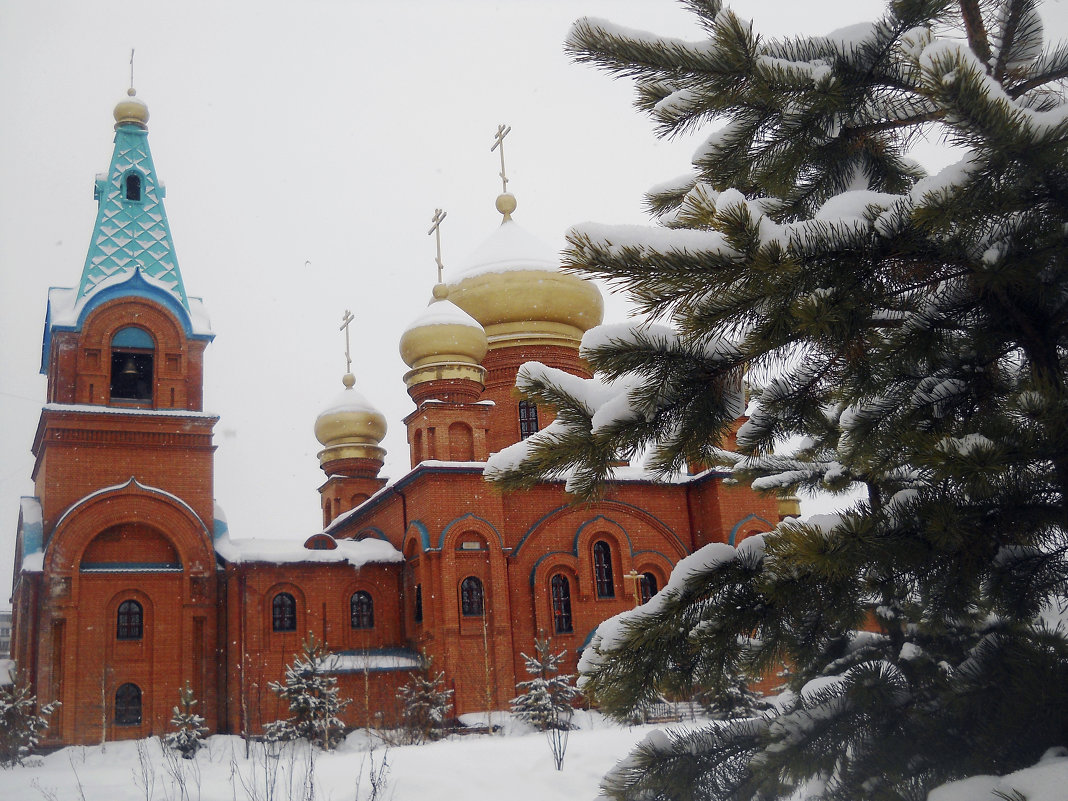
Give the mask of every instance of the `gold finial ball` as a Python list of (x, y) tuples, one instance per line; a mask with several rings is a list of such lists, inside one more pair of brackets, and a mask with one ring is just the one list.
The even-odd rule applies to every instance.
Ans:
[(342, 382), (346, 389), (350, 389), (354, 387), (355, 381), (355, 376), (351, 373), (347, 373), (342, 377)]
[(136, 97), (136, 90), (132, 87), (127, 90), (127, 97), (117, 103), (113, 112), (117, 127), (124, 124), (132, 124), (143, 129), (147, 129), (147, 122), (149, 118), (149, 111), (145, 102)]
[(496, 210), (507, 218), (516, 210), (517, 202), (515, 196), (510, 193), (499, 194), (496, 200)]
[(444, 300), (448, 297), (449, 289), (447, 285), (443, 283), (438, 283), (433, 288), (432, 293), (435, 300)]

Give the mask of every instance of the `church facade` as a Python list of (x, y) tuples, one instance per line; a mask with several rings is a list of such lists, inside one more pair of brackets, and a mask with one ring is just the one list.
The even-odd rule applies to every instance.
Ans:
[(96, 179), (97, 221), (77, 287), (49, 290), (42, 355), (48, 393), (34, 441), (34, 496), (21, 499), (14, 568), (12, 655), (41, 702), (59, 700), (45, 741), (54, 745), (134, 738), (166, 732), (180, 689), (188, 683), (212, 732), (254, 732), (288, 713), (270, 689), (311, 632), (335, 653), (328, 667), (351, 702), (345, 713), (349, 725), (391, 725), (399, 712), (396, 689), (429, 662), (454, 692), (455, 713), (507, 708), (536, 637), (550, 637), (570, 672), (596, 625), (663, 588), (675, 563), (707, 543), (738, 541), (779, 521), (780, 501), (744, 487), (728, 487), (714, 470), (654, 483), (638, 469), (622, 466), (602, 501), (575, 506), (559, 482), (546, 482), (524, 492), (501, 493), (483, 478), (488, 457), (549, 424), (548, 411), (521, 399), (513, 389), (520, 364), (533, 360), (584, 378), (591, 376), (577, 349), (583, 333), (601, 322), (603, 306), (597, 287), (559, 270), (556, 254), (514, 222), (512, 195), (497, 198), (503, 220), (453, 283), (434, 286), (432, 302), (400, 339), (401, 356), (410, 368), (404, 378), (415, 408), (405, 417), (412, 469), (393, 484), (380, 477), (386, 420), (345, 375), (343, 389), (315, 420), (320, 443), (322, 531), (293, 541), (253, 541), (232, 537), (213, 497), (213, 429), (218, 418), (202, 409), (203, 363), (213, 335), (203, 304), (184, 290), (147, 136), (148, 109), (132, 92), (115, 109), (115, 147), (109, 171)]

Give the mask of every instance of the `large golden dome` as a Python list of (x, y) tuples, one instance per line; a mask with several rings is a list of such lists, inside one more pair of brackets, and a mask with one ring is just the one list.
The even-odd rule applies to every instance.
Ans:
[(522, 344), (554, 344), (578, 347), (584, 332), (601, 323), (603, 316), (603, 302), (598, 288), (590, 282), (559, 270), (559, 258), (553, 250), (506, 215), (504, 222), (463, 264), (458, 278), (449, 288), (449, 299), (484, 326), (490, 349)]
[(411, 369), (405, 376), (405, 384), (410, 387), (428, 380), (468, 378), (481, 383), (484, 372), (480, 365), (487, 351), (486, 332), (477, 321), (449, 300), (447, 287), (440, 284), (434, 287), (434, 298), (425, 310), (407, 327), (400, 340), (400, 353), (403, 360)]
[(383, 440), (387, 429), (385, 417), (360, 393), (353, 390), (354, 378), (348, 373), (344, 379), (346, 389), (333, 399), (317, 417), (314, 429), (316, 438), (325, 447), (318, 455), (321, 465), (341, 459), (371, 459), (382, 461), (386, 451), (378, 444)]
[(115, 127), (125, 124), (132, 124), (146, 130), (149, 117), (149, 111), (146, 104), (136, 96), (136, 91), (131, 87), (128, 91), (128, 96), (116, 104), (113, 114), (116, 122)]

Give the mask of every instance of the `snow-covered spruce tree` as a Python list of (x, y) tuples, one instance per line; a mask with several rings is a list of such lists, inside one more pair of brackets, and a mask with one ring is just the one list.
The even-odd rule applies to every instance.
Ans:
[(519, 718), (529, 723), (539, 730), (569, 728), (572, 715), (572, 704), (580, 693), (572, 683), (573, 674), (559, 674), (559, 668), (565, 652), (553, 655), (551, 641), (547, 638), (535, 639), (535, 656), (522, 655), (527, 673), (534, 678), (516, 684), (521, 694), (511, 700), (512, 712)]
[(290, 718), (269, 723), (265, 732), (268, 739), (282, 741), (302, 738), (325, 750), (332, 750), (344, 737), (344, 725), (339, 716), (349, 701), (340, 697), (336, 678), (325, 674), (332, 655), (325, 644), (317, 640), (310, 631), (302, 646), (302, 652), (286, 669), (284, 682), (269, 682), (269, 688), (289, 703)]
[(38, 744), (41, 733), (48, 728), (48, 718), (59, 705), (59, 702), (52, 702), (38, 707), (36, 696), (31, 693), (28, 683), (17, 675), (12, 677), (11, 683), (0, 685), (0, 767), (11, 767), (18, 764), (22, 764), (22, 760), (33, 753)]
[[(602, 626), (584, 656), (580, 688), (620, 718), (659, 694), (722, 690), (727, 676), (768, 674), (786, 662), (796, 696), (780, 713), (693, 733), (651, 738), (604, 781), (612, 798), (780, 798), (806, 781), (826, 799), (918, 799), (940, 782), (977, 773), (1003, 773), (1033, 763), (1050, 747), (1068, 743), (1068, 633), (1050, 622), (1064, 610), (1068, 569), (1068, 114), (1061, 83), (1068, 75), (1068, 47), (1045, 47), (1037, 3), (1024, 0), (896, 0), (878, 21), (819, 37), (762, 38), (717, 0), (688, 0), (705, 38), (686, 43), (583, 19), (574, 25), (566, 46), (575, 58), (636, 81), (637, 103), (666, 136), (720, 122), (694, 157), (691, 175), (651, 191), (647, 201), (659, 224), (648, 228), (585, 225), (570, 232), (569, 267), (624, 291), (650, 323), (594, 329), (581, 350), (598, 374), (589, 382), (531, 363), (520, 371), (519, 389), (558, 412), (553, 425), (491, 460), (489, 475), (510, 488), (564, 473), (578, 496), (595, 496), (616, 459), (649, 450), (648, 465), (666, 474), (688, 462), (725, 467), (760, 490), (864, 490), (846, 513), (787, 522), (738, 546), (711, 545), (683, 561), (654, 600)], [(964, 151), (959, 163), (928, 176), (906, 153), (922, 137), (944, 138)], [(735, 454), (718, 448), (742, 408), (742, 371), (754, 388)]]
[(198, 704), (192, 688), (187, 681), (179, 693), (179, 704), (173, 708), (171, 723), (175, 730), (163, 736), (164, 745), (179, 753), (184, 759), (193, 759), (203, 745), (203, 741), (209, 731), (202, 716), (195, 712), (194, 707)]
[(397, 695), (402, 705), (402, 727), (409, 742), (418, 743), (440, 740), (444, 735), (446, 720), (452, 708), (453, 689), (443, 689), (444, 672), (432, 672), (432, 660), (424, 654), (424, 668), (398, 689)]

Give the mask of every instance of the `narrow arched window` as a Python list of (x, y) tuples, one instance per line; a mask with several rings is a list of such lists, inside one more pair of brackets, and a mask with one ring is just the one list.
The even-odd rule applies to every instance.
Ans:
[(374, 627), (373, 600), (369, 593), (361, 590), (352, 595), (350, 602), (351, 626), (354, 629), (370, 629)]
[(615, 592), (613, 576), (611, 550), (610, 545), (602, 540), (594, 544), (593, 550), (596, 593), (599, 598), (610, 598), (615, 597)]
[(140, 603), (134, 600), (127, 600), (120, 603), (117, 612), (117, 620), (116, 637), (120, 640), (140, 640), (143, 636), (143, 608)]
[(461, 611), (464, 616), (482, 616), (484, 612), (484, 603), (483, 586), (481, 580), (472, 576), (464, 579), (461, 583)]
[(519, 417), (520, 435), (521, 439), (525, 439), (538, 431), (538, 420), (537, 405), (531, 401), (523, 400), (519, 402)]
[(131, 173), (126, 176), (125, 183), (125, 190), (126, 200), (141, 202), (142, 184), (141, 176), (135, 173)]
[(641, 602), (643, 604), (650, 600), (658, 591), (658, 586), (656, 577), (651, 572), (644, 572), (639, 579), (639, 586)]
[(569, 580), (563, 574), (555, 574), (551, 580), (551, 592), (554, 626), (555, 633), (568, 633), (573, 631), (571, 609)]
[(114, 708), (114, 721), (117, 726), (129, 726), (140, 725), (142, 718), (142, 697), (141, 690), (137, 685), (130, 683), (125, 683), (118, 688), (115, 695)]
[(294, 597), (287, 592), (277, 593), (272, 602), (272, 627), (275, 632), (296, 631), (296, 603)]
[(415, 587), (414, 608), (414, 622), (419, 623), (423, 622), (423, 613), (422, 590), (421, 584), (417, 584)]

